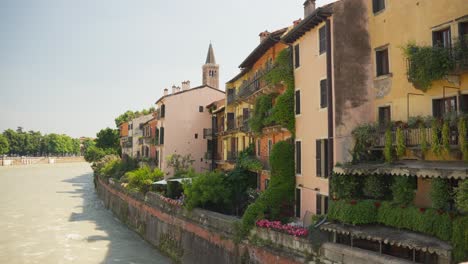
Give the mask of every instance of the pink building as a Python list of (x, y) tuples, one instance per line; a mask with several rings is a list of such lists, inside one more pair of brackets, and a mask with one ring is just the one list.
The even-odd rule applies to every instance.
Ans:
[(156, 148), (157, 157), (159, 167), (170, 176), (174, 173), (167, 166), (167, 157), (174, 154), (178, 154), (184, 156), (190, 154), (194, 161), (193, 168), (198, 172), (210, 170), (211, 160), (206, 159), (208, 150), (214, 144), (210, 133), (212, 126), (212, 117), (206, 106), (215, 101), (224, 99), (225, 95), (224, 91), (219, 90), (219, 65), (216, 64), (213, 49), (210, 43), (206, 62), (203, 66), (203, 85), (191, 89), (189, 81), (182, 82), (182, 88), (173, 86), (171, 94), (166, 88), (164, 94), (156, 103), (158, 110), (157, 138), (159, 139)]

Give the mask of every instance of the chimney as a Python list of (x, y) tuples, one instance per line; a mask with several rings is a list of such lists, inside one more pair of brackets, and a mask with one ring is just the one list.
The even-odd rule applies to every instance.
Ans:
[(177, 88), (174, 84), (172, 87), (172, 94), (175, 94), (177, 91), (176, 92)]
[(181, 91), (181, 87), (179, 86), (177, 86), (176, 89), (177, 92), (180, 92)]
[(304, 5), (304, 18), (308, 17), (311, 14), (315, 11), (315, 4), (316, 6), (315, 0), (306, 0), (303, 5)]
[(293, 26), (297, 26), (302, 20), (300, 17), (298, 20), (293, 21)]
[(183, 91), (190, 89), (190, 81), (183, 81), (182, 84), (182, 90), (185, 90)]
[(168, 90), (166, 87), (164, 90), (164, 96), (168, 95)]
[(270, 35), (270, 31), (269, 33), (267, 30), (264, 31), (259, 34), (260, 40), (260, 42), (262, 42)]

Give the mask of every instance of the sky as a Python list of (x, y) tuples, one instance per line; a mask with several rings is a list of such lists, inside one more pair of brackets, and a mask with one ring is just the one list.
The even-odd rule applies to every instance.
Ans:
[[(220, 66), (220, 86), (224, 91), (224, 83), (239, 73), (238, 65), (259, 43), (258, 34), (265, 30), (271, 31), (291, 25), (293, 21), (303, 17), (303, 0), (240, 0), (234, 1), (218, 0), (178, 1), (142, 0), (1, 0), (0, 5), (0, 131), (20, 126), (27, 130), (33, 130), (45, 133), (61, 133), (76, 137), (86, 136), (93, 137), (102, 128), (115, 127), (114, 118), (127, 110), (139, 110), (153, 106), (155, 101), (162, 96), (164, 88), (169, 88), (173, 85), (181, 86), (181, 81), (190, 80), (192, 88), (201, 84), (201, 67), (205, 61), (210, 40), (214, 49), (216, 61)], [(335, 1), (317, 0), (317, 7)]]

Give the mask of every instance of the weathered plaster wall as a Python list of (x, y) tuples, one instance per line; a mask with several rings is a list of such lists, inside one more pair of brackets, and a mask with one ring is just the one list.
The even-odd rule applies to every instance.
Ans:
[(350, 151), (353, 145), (351, 134), (352, 130), (359, 124), (370, 122), (374, 120), (374, 98), (371, 71), (372, 67), (371, 58), (371, 49), (367, 23), (368, 21), (368, 16), (366, 4), (364, 0), (346, 0), (335, 4), (333, 12), (332, 37), (333, 60), (334, 94), (335, 101), (334, 105), (335, 125), (335, 161), (343, 163), (351, 160)]

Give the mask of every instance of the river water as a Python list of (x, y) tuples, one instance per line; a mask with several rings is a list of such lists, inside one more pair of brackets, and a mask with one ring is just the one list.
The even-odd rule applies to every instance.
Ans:
[(106, 210), (95, 193), (92, 177), (92, 171), (88, 163), (70, 163), (68, 164), (51, 164), (8, 167), (0, 167), (0, 263), (14, 264), (19, 263), (132, 263), (170, 263), (169, 259), (163, 256), (155, 249), (114, 217), (110, 211)]

